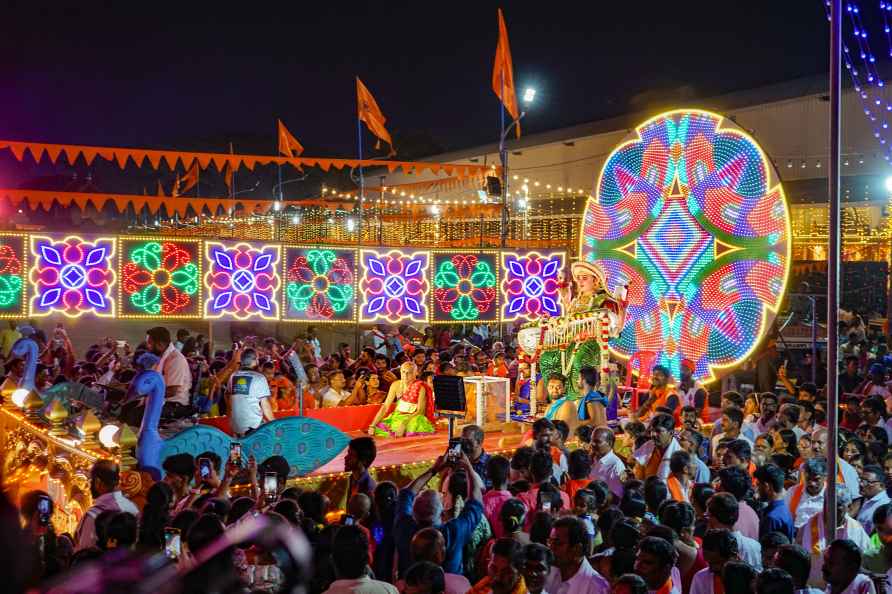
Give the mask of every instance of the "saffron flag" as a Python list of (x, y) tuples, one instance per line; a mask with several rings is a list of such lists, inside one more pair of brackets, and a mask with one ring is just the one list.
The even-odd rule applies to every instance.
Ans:
[[(391, 137), (385, 126), (386, 119), (377, 103), (371, 93), (357, 76), (356, 81), (358, 113), (358, 120), (365, 122), (368, 128), (375, 136), (389, 145), (391, 150), (389, 157), (396, 154)], [(376, 147), (380, 148), (380, 140)]]
[(160, 180), (157, 180), (157, 183), (156, 196), (161, 197), (165, 196)]
[[(232, 196), (233, 168), (231, 162), (227, 161), (223, 173), (224, 182), (228, 190), (230, 197)], [(231, 142), (229, 146), (230, 150), (230, 154), (233, 154), (233, 146)]]
[(303, 153), (304, 148), (292, 134), (287, 129), (279, 119), (277, 119), (278, 133), (278, 149), (279, 153), (290, 158), (299, 156)]
[[(499, 36), (495, 56), (492, 79), (492, 88), (514, 121), (518, 120), (520, 116), (515, 90), (512, 61), (508, 38), (507, 29), (503, 16), (502, 10), (498, 8)], [(516, 125), (516, 134), (519, 139), (521, 133), (519, 121)]]
[(199, 167), (197, 159), (186, 172), (182, 178), (178, 178), (175, 188), (174, 196), (179, 196), (186, 192), (197, 185), (199, 180)]

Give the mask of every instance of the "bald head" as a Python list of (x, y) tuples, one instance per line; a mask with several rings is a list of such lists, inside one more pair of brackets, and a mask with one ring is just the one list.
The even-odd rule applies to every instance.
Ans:
[(359, 521), (365, 518), (370, 514), (372, 503), (370, 498), (365, 493), (357, 493), (350, 498), (347, 508), (349, 514)]
[(445, 557), (445, 540), (441, 532), (437, 528), (429, 527), (418, 531), (411, 539), (410, 548), (411, 559), (412, 563), (424, 561), (428, 561), (437, 565), (441, 565)]

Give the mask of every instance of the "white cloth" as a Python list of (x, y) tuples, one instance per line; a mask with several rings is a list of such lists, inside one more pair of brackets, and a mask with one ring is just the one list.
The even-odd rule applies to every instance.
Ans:
[(374, 580), (367, 576), (357, 579), (343, 579), (334, 581), (325, 592), (325, 594), (399, 594), (396, 587), (384, 581)]
[(470, 590), (472, 586), (469, 581), (465, 576), (459, 574), (445, 573), (445, 594), (466, 594)]
[(714, 594), (714, 574), (710, 571), (709, 566), (698, 571), (692, 578), (689, 594)]
[[(826, 584), (822, 576), (823, 553), (828, 544), (825, 534), (823, 510), (815, 515), (803, 526), (797, 531), (796, 540), (811, 556), (811, 568), (807, 584), (814, 587), (823, 588)], [(873, 547), (867, 534), (856, 520), (846, 514), (846, 523), (841, 527), (837, 528), (834, 539), (849, 539), (855, 543), (864, 555), (873, 553)], [(818, 543), (819, 554), (814, 552), (814, 542), (812, 534), (812, 524), (816, 524), (818, 536)]]
[(758, 541), (747, 537), (735, 529), (732, 533), (738, 543), (738, 553), (740, 560), (752, 566), (758, 572), (762, 572), (762, 561), (761, 546)]
[(545, 589), (552, 594), (607, 594), (610, 590), (609, 582), (595, 570), (591, 566), (587, 559), (583, 558), (581, 565), (576, 574), (567, 581), (562, 581), (560, 570), (556, 567), (552, 567), (545, 583)]
[(263, 410), (260, 402), (271, 395), (266, 377), (258, 372), (247, 370), (239, 370), (230, 377), (228, 390), (231, 395), (231, 408), (230, 421), (232, 431), (237, 435), (244, 435), (248, 430), (255, 429), (263, 423)]
[(857, 519), (862, 525), (865, 532), (870, 535), (873, 531), (873, 512), (880, 506), (890, 502), (890, 499), (885, 489), (884, 489), (874, 496), (862, 502), (861, 508), (858, 514)]
[(181, 352), (177, 350), (173, 344), (169, 344), (154, 369), (162, 375), (168, 394), (172, 386), (176, 388), (170, 396), (166, 398), (166, 402), (174, 402), (185, 406), (190, 403), (189, 393), (192, 385), (192, 378), (188, 362)]
[[(656, 476), (664, 480), (668, 478), (670, 474), (670, 470), (669, 465), (672, 454), (682, 448), (674, 437), (663, 454)], [(634, 452), (633, 456), (637, 463), (645, 467), (655, 448), (653, 440), (649, 440)]]
[[(872, 580), (866, 575), (859, 573), (855, 577), (851, 583), (839, 594), (877, 594)], [(826, 589), (827, 594), (831, 594), (831, 587), (828, 585)]]
[(345, 390), (338, 391), (330, 387), (323, 393), (323, 399), (322, 406), (326, 408), (339, 406), (343, 400), (350, 396), (350, 393)]
[(139, 510), (136, 505), (123, 495), (122, 491), (114, 491), (100, 496), (93, 500), (93, 504), (82, 517), (75, 534), (75, 551), (85, 549), (96, 545), (95, 519), (103, 512), (108, 511), (118, 512), (122, 511), (138, 516)]
[(787, 506), (794, 518), (794, 526), (797, 530), (809, 520), (810, 518), (823, 509), (825, 488), (823, 488), (818, 495), (813, 496), (808, 493), (807, 489), (803, 489), (799, 504), (794, 514), (791, 505), (791, 499), (797, 487), (794, 487), (787, 490), (784, 499)]
[(601, 458), (593, 460), (590, 476), (591, 480), (603, 480), (607, 485), (609, 489), (617, 498), (621, 498), (623, 494), (623, 482), (621, 477), (626, 468), (622, 460), (612, 450)]

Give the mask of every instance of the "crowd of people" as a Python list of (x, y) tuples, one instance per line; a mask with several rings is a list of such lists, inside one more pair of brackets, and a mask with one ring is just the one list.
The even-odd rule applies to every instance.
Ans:
[[(311, 593), (498, 594), (689, 594), (892, 593), (892, 457), (887, 449), (892, 435), (886, 352), (865, 350), (847, 353), (841, 378), (846, 384), (838, 452), (826, 452), (826, 398), (820, 388), (789, 371), (804, 363), (781, 365), (776, 389), (762, 392), (713, 391), (655, 368), (656, 387), (635, 411), (621, 407), (619, 422), (597, 427), (541, 418), (532, 423), (530, 437), (514, 450), (493, 454), (484, 450), (485, 432), (473, 424), (462, 428), (460, 453), (450, 450), (406, 486), (373, 479), (377, 438), (362, 435), (351, 440), (344, 461), (349, 477), (344, 510), (316, 490), (303, 490), (288, 483), (289, 463), (282, 457), (221, 459), (212, 452), (174, 455), (163, 461), (164, 479), (152, 485), (141, 510), (121, 492), (119, 467), (105, 459), (96, 463), (90, 476), (93, 502), (73, 534), (55, 534), (51, 521), (53, 502), (48, 492), (34, 491), (20, 497), (15, 530), (4, 544), (19, 561), (10, 582), (23, 587), (63, 577), (91, 562), (103, 563), (125, 555), (159, 555), (183, 568), (185, 591), (277, 591), (283, 585), (281, 560), (255, 542), (225, 548), (210, 567), (197, 561), (203, 548), (251, 518), (264, 517), (304, 534), (312, 549), (313, 572), (304, 585)], [(407, 362), (427, 381), (435, 374), (482, 373), (510, 378), (515, 400), (530, 399), (528, 363), (516, 356), (511, 339), (502, 343), (487, 336), (422, 333), (414, 342), (399, 339), (404, 334), (375, 329), (355, 359), (346, 343), (324, 358), (313, 328), (287, 346), (272, 339), (238, 338), (230, 350), (215, 352), (203, 337), (150, 328), (143, 344), (131, 347), (112, 339), (93, 346), (78, 360), (63, 327), (54, 328), (49, 338), (32, 326), (10, 328), (0, 334), (0, 349), (8, 353), (16, 334), (32, 336), (41, 347), (38, 388), (60, 381), (78, 381), (104, 391), (110, 401), (119, 392), (121, 417), (136, 420), (143, 414), (140, 399), (127, 399), (127, 381), (141, 369), (154, 368), (165, 377), (167, 419), (226, 412), (236, 434), (247, 434), (283, 408), (383, 402)], [(826, 535), (823, 500), (828, 488), (836, 492), (837, 530)], [(592, 370), (584, 369), (580, 378), (543, 378), (545, 399), (558, 400), (562, 395), (551, 387), (587, 378)], [(21, 362), (9, 360), (3, 393), (21, 381)], [(828, 477), (828, 455), (837, 457), (838, 476)]]

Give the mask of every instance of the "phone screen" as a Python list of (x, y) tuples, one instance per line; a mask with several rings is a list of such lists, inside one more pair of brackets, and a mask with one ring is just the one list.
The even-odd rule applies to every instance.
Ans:
[(39, 523), (43, 526), (47, 526), (49, 523), (51, 515), (51, 500), (46, 497), (41, 497), (38, 501), (37, 509), (39, 516)]
[(347, 526), (351, 526), (354, 525), (355, 521), (354, 517), (348, 514), (344, 516), (343, 521), (343, 525)]
[(241, 444), (236, 442), (231, 444), (230, 454), (230, 458), (234, 463), (239, 464), (241, 461)]
[(461, 438), (451, 438), (447, 451), (446, 456), (448, 460), (453, 462), (458, 460), (461, 455)]
[(203, 480), (209, 477), (211, 473), (211, 461), (206, 458), (200, 458), (199, 463), (200, 475)]
[(116, 343), (117, 347), (122, 348), (126, 345), (126, 341), (124, 340), (117, 340)]
[(542, 510), (545, 511), (550, 511), (551, 509), (551, 502), (549, 501), (542, 501), (541, 506)]
[(274, 472), (268, 472), (264, 474), (264, 484), (263, 488), (265, 497), (268, 499), (273, 499), (276, 497), (278, 486), (277, 474)]
[(180, 531), (175, 528), (164, 528), (164, 539), (165, 543), (164, 546), (165, 556), (172, 559), (178, 559), (181, 553), (181, 542)]

